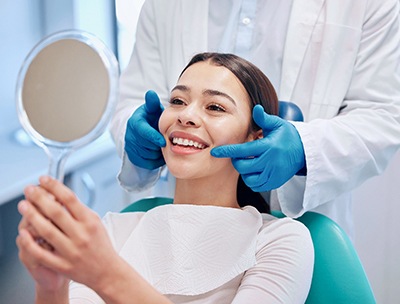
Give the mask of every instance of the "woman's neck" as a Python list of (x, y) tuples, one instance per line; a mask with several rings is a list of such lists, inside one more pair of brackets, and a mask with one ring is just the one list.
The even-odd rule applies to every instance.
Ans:
[(234, 173), (229, 176), (221, 177), (220, 176), (186, 180), (177, 179), (174, 198), (174, 204), (212, 205), (224, 207), (239, 208), (237, 201), (236, 192), (238, 176)]

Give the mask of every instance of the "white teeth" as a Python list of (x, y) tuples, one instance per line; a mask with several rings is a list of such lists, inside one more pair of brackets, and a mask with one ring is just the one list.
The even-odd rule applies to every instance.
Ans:
[(173, 144), (185, 146), (192, 146), (196, 148), (202, 149), (206, 146), (202, 144), (194, 141), (192, 140), (185, 139), (181, 138), (175, 138), (175, 136), (172, 140)]

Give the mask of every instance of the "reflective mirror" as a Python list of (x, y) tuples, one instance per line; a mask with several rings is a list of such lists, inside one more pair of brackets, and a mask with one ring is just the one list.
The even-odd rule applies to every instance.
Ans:
[(17, 84), (17, 109), (20, 122), (25, 130), (39, 146), (45, 150), (49, 158), (49, 174), (59, 180), (63, 180), (65, 161), (72, 151), (98, 138), (105, 130), (115, 108), (117, 98), (119, 69), (117, 61), (112, 51), (98, 38), (86, 32), (80, 31), (64, 31), (52, 35), (44, 39), (35, 46), (24, 61), (19, 74)]

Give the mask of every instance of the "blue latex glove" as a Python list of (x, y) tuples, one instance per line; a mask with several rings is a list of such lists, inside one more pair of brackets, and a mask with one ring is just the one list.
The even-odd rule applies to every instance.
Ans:
[(148, 91), (145, 96), (145, 104), (141, 106), (132, 114), (127, 123), (127, 128), (125, 136), (125, 150), (130, 161), (135, 165), (139, 167), (152, 170), (163, 166), (165, 162), (161, 151), (161, 147), (165, 147), (166, 143), (164, 138), (158, 130), (158, 123), (160, 116), (164, 109), (157, 94), (153, 91)]
[(279, 187), (301, 170), (305, 168), (305, 157), (303, 145), (300, 137), (295, 127), (290, 123), (276, 116), (266, 114), (261, 105), (256, 105), (253, 110), (253, 118), (257, 125), (262, 128), (264, 137), (255, 141), (239, 144), (220, 146), (211, 150), (211, 155), (215, 157), (222, 158), (228, 157), (232, 158), (232, 162), (236, 170), (241, 174), (244, 181), (253, 191), (258, 192), (270, 191)]

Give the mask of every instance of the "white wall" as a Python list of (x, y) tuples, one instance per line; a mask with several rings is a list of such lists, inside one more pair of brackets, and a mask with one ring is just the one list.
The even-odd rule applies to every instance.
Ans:
[(355, 239), (355, 244), (376, 296), (377, 303), (386, 304), (399, 303), (400, 295), (400, 221), (399, 217), (400, 211), (400, 151), (390, 163), (389, 166), (381, 176), (375, 177), (365, 183), (354, 192), (354, 212), (355, 230), (356, 234)]

